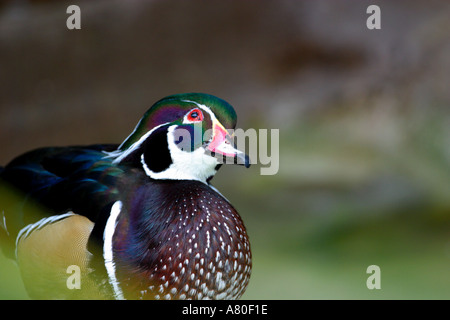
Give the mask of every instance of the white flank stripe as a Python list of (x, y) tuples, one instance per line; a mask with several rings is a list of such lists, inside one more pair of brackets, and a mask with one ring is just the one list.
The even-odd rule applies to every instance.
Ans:
[(115, 231), (117, 219), (121, 211), (122, 207), (122, 201), (116, 201), (113, 205), (111, 209), (110, 215), (107, 221), (104, 231), (104, 235), (103, 254), (105, 262), (105, 266), (108, 274), (110, 284), (113, 288), (115, 294), (115, 298), (120, 300), (124, 299), (123, 293), (119, 286), (119, 283), (116, 277), (115, 269), (115, 265), (113, 259), (113, 236)]
[(2, 219), (3, 221), (1, 227), (4, 229), (8, 236), (9, 236), (9, 234), (6, 223), (6, 219), (4, 211), (2, 211)]
[(30, 224), (21, 229), (18, 234), (15, 245), (16, 247), (15, 251), (16, 257), (17, 259), (17, 250), (18, 244), (21, 238), (23, 237), (25, 238), (29, 236), (33, 231), (38, 230), (45, 226), (45, 225), (50, 224), (68, 217), (74, 215), (74, 213), (70, 211), (70, 212), (64, 214), (47, 217), (40, 220), (32, 224)]

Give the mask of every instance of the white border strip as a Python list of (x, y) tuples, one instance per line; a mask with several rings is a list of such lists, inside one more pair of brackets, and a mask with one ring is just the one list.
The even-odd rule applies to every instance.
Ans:
[(119, 283), (116, 277), (115, 268), (115, 264), (113, 260), (113, 237), (117, 223), (117, 219), (121, 211), (122, 207), (122, 201), (116, 201), (113, 205), (111, 209), (110, 215), (108, 219), (105, 227), (103, 236), (104, 240), (103, 247), (103, 256), (105, 261), (105, 265), (111, 286), (112, 286), (115, 294), (115, 298), (119, 300), (124, 300), (123, 292), (119, 286)]

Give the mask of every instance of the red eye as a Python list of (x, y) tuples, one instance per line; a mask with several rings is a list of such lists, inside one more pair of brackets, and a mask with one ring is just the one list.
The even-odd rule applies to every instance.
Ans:
[(192, 109), (187, 116), (187, 120), (193, 122), (201, 121), (203, 120), (203, 116), (202, 112), (198, 109)]

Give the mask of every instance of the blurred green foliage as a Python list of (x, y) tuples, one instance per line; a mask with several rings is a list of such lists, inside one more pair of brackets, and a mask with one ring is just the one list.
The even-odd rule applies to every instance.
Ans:
[[(448, 113), (443, 109), (434, 109), (435, 113), (426, 114), (410, 112), (396, 115), (390, 111), (357, 112), (350, 107), (337, 113), (321, 114), (294, 128), (280, 130), (280, 172), (274, 176), (261, 176), (257, 165), (246, 172), (228, 167), (215, 178), (216, 184), (238, 209), (248, 227), (254, 255), (254, 268), (250, 285), (244, 298), (253, 299), (450, 299), (450, 278), (448, 274), (450, 259), (450, 176), (448, 157)], [(381, 290), (370, 290), (366, 287), (367, 267), (374, 264), (381, 268)], [(369, 128), (375, 126), (376, 112), (387, 112), (382, 121), (382, 128)]]

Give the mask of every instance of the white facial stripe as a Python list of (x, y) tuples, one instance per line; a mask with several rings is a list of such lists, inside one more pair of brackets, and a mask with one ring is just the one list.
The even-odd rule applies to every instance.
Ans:
[(112, 286), (115, 294), (116, 299), (124, 300), (123, 292), (119, 286), (119, 283), (116, 277), (115, 268), (115, 264), (113, 260), (113, 237), (117, 223), (117, 219), (122, 209), (122, 201), (116, 201), (113, 205), (111, 209), (110, 215), (105, 226), (103, 237), (104, 238), (103, 249), (103, 254), (106, 268), (111, 286)]
[(151, 134), (154, 131), (160, 127), (165, 125), (169, 123), (165, 123), (155, 127), (149, 131), (144, 135), (137, 141), (130, 146), (132, 147), (130, 147), (124, 151), (120, 151), (120, 146), (117, 150), (110, 152), (103, 152), (107, 154), (107, 156), (105, 157), (115, 158), (113, 161), (114, 164), (120, 163), (120, 162), (133, 152), (140, 147), (140, 146)]
[(149, 169), (144, 160), (144, 155), (141, 156), (141, 162), (146, 173), (150, 177), (154, 179), (188, 180), (197, 180), (206, 183), (207, 179), (215, 174), (216, 172), (215, 168), (218, 163), (217, 159), (205, 153), (205, 149), (201, 146), (192, 152), (182, 151), (175, 143), (174, 131), (178, 125), (171, 125), (168, 130), (168, 146), (172, 160), (172, 164), (164, 171), (155, 173)]
[(134, 134), (135, 134), (135, 133), (143, 120), (143, 119), (144, 118), (140, 119), (138, 123), (134, 129), (123, 142), (119, 145), (118, 149), (121, 149), (124, 143)]
[[(169, 123), (169, 122), (159, 125), (150, 130), (137, 141), (132, 144), (129, 148), (123, 151), (120, 150), (123, 145), (136, 131), (140, 125), (142, 120), (142, 118), (134, 129), (132, 133), (121, 143), (117, 150), (111, 152), (103, 151), (103, 153), (107, 154), (106, 158), (115, 158), (113, 161), (114, 164), (120, 163), (121, 161), (137, 149), (148, 137), (153, 131), (160, 127)], [(212, 120), (218, 121), (211, 109), (205, 105), (197, 103), (197, 102), (189, 100), (181, 100), (184, 102), (193, 103), (199, 108), (207, 112), (210, 116)], [(187, 116), (186, 115), (182, 123), (192, 123), (187, 121)]]
[[(192, 152), (183, 151), (176, 146), (173, 132), (177, 126), (172, 124), (168, 131), (168, 146), (172, 159), (172, 163), (169, 168), (161, 172), (156, 173), (150, 170), (145, 162), (143, 154), (141, 156), (141, 162), (144, 170), (148, 176), (155, 179), (190, 180), (197, 180), (206, 183), (207, 179), (216, 173), (215, 167), (219, 164), (217, 159), (207, 154), (204, 148), (200, 147)], [(133, 131), (122, 143), (117, 150), (110, 152), (105, 152), (107, 158), (114, 158), (113, 163), (115, 164), (119, 163), (140, 147), (145, 140), (157, 129), (162, 126), (169, 124), (169, 122), (159, 125), (149, 131), (127, 149), (123, 151), (119, 150), (123, 145), (136, 131), (140, 124), (140, 121)], [(205, 112), (209, 114), (213, 122), (218, 121), (215, 115), (208, 106), (189, 100), (181, 100), (184, 102), (192, 103)], [(183, 123), (193, 123), (187, 120), (187, 115), (184, 116)], [(192, 108), (189, 112), (193, 110)]]
[[(220, 123), (213, 112), (212, 111), (208, 106), (198, 103), (194, 101), (188, 100), (182, 100), (183, 102), (187, 102), (192, 103), (196, 105), (201, 109), (205, 111), (210, 115), (212, 123), (216, 122), (219, 123)], [(210, 139), (208, 142), (211, 142), (213, 138), (212, 135)]]
[(210, 116), (212, 121), (218, 121), (215, 115), (208, 106), (204, 105), (194, 101), (188, 100), (181, 100), (184, 102), (192, 103), (196, 105), (199, 108), (207, 112)]

